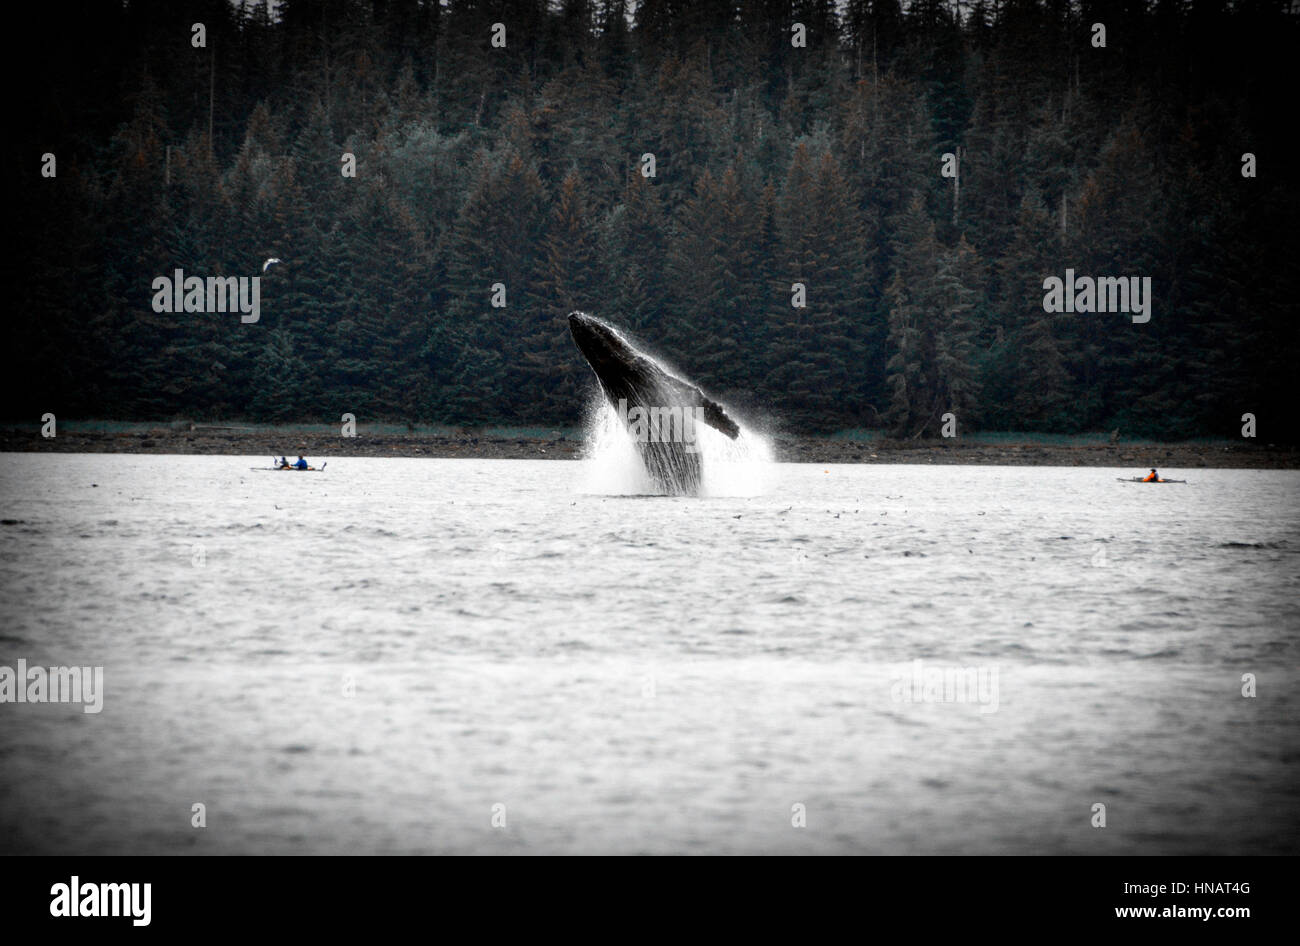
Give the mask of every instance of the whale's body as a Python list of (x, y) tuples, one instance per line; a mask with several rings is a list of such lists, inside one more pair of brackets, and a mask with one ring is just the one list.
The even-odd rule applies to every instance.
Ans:
[(698, 493), (702, 478), (702, 461), (693, 425), (698, 420), (734, 439), (739, 435), (739, 427), (726, 413), (722, 406), (702, 393), (699, 388), (668, 373), (652, 359), (632, 347), (616, 330), (592, 316), (576, 312), (569, 314), (569, 326), (576, 344), (594, 371), (603, 392), (626, 425), (630, 422), (644, 466), (660, 490), (671, 495), (693, 495)]

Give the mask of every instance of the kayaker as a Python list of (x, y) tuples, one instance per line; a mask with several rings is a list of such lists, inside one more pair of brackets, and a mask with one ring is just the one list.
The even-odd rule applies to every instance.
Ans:
[(304, 457), (300, 455), (297, 461), (294, 465), (295, 468), (299, 470), (304, 470), (308, 469), (308, 464)]
[(279, 462), (279, 469), (289, 469), (291, 466), (286, 457), (282, 456)]
[(1141, 481), (1145, 482), (1160, 482), (1160, 477), (1155, 469), (1151, 469), (1150, 473)]

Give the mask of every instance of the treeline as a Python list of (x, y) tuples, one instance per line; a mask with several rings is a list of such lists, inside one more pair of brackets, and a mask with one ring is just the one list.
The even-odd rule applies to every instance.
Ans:
[[(13, 235), (5, 414), (128, 419), (372, 420), (535, 425), (575, 424), (590, 376), (568, 337), (564, 314), (580, 308), (625, 327), (721, 399), (802, 431), (876, 426), (903, 436), (934, 435), (950, 411), (962, 430), (1095, 431), (1169, 437), (1240, 435), (1242, 413), (1256, 414), (1264, 440), (1297, 438), (1287, 383), (1300, 349), (1297, 191), (1290, 171), (1297, 20), (1284, 2), (942, 2), (643, 0), (508, 3), (333, 0), (263, 4), (146, 2), (51, 4), (17, 37), (49, 54), (9, 86), (19, 124), (5, 156)], [(285, 261), (262, 276), (260, 321), (243, 325), (238, 314), (154, 312), (151, 282), (160, 275), (253, 276), (269, 256)], [(1069, 270), (1088, 275), (1152, 277), (1151, 321), (1136, 325), (1128, 314), (1045, 313), (1043, 279)], [(344, 154), (355, 155), (355, 177), (343, 176)]]

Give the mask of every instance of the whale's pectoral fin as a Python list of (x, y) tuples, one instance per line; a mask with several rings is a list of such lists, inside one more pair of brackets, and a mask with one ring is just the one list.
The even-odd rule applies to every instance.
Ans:
[(702, 415), (703, 421), (734, 440), (738, 437), (740, 429), (734, 420), (729, 417), (722, 405), (704, 395), (698, 388), (677, 378), (669, 378), (670, 382), (685, 403), (694, 407), (703, 408)]
[(740, 431), (736, 422), (729, 417), (721, 405), (700, 394), (704, 409), (703, 418), (706, 423), (720, 431), (733, 440), (737, 438)]

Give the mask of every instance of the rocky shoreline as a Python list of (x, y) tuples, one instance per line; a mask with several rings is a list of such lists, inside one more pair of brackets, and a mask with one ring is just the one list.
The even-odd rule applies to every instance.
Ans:
[[(460, 432), (444, 434), (359, 432), (351, 439), (332, 433), (208, 426), (177, 429), (176, 425), (118, 431), (60, 431), (54, 438), (43, 438), (36, 426), (0, 429), (0, 451), (266, 456), (301, 453), (314, 461), (345, 457), (407, 457), (517, 459), (579, 459), (584, 443), (557, 433), (549, 437), (500, 436)], [(828, 438), (780, 436), (773, 438), (777, 459), (786, 462), (916, 464), (953, 464), (1132, 467), (1137, 474), (1152, 466), (1176, 470), (1203, 468), (1300, 469), (1300, 448), (1251, 442), (1193, 443), (1122, 443), (1050, 444), (1035, 442), (979, 443), (957, 439), (920, 442), (883, 440), (861, 441)]]

